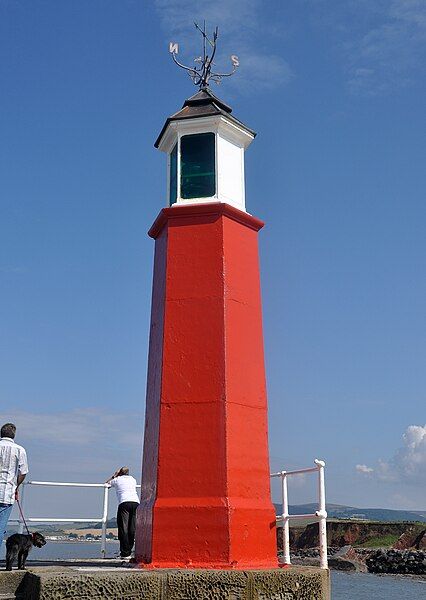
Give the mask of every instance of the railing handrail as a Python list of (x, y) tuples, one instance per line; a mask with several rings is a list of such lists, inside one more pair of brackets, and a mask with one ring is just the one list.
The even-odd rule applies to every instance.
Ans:
[[(39, 486), (62, 487), (104, 488), (102, 517), (88, 518), (66, 518), (34, 517), (28, 517), (26, 520), (33, 523), (102, 523), (101, 534), (101, 556), (105, 558), (106, 552), (106, 539), (108, 515), (109, 491), (112, 486), (108, 483), (91, 483), (69, 482), (35, 481), (27, 481), (22, 483), (21, 500), (21, 506), (24, 502), (24, 488), (30, 485)], [(9, 522), (19, 522), (19, 532), (23, 534), (24, 526), (22, 516), (17, 520), (12, 520)], [(140, 483), (135, 486), (141, 488)]]
[(274, 473), (271, 474), (270, 477), (279, 477), (285, 475), (283, 474), (290, 475), (302, 474), (306, 473), (315, 472), (319, 469), (316, 467), (310, 467), (312, 468), (307, 468), (289, 471), (284, 470)]
[[(87, 518), (75, 517), (77, 518), (47, 517), (26, 517), (26, 521), (39, 522), (47, 521), (52, 522), (59, 522), (63, 521), (72, 522), (95, 523), (102, 522), (103, 519), (99, 517)], [(15, 519), (9, 519), (7, 523), (20, 523), (22, 522), (20, 518)], [(21, 505), (22, 507), (22, 500)]]
[[(324, 472), (325, 464), (324, 460), (314, 459), (315, 467), (288, 471), (285, 470), (270, 474), (271, 477), (281, 477), (282, 514), (277, 516), (277, 522), (283, 522), (283, 544), (284, 562), (291, 565), (290, 548), (289, 523), (292, 520), (318, 520), (319, 531), (320, 566), (323, 570), (328, 568), (327, 547), (326, 521), (327, 517), (325, 498), (325, 483)], [(292, 475), (309, 473), (318, 472), (318, 510), (311, 514), (291, 515), (289, 513), (287, 481), (287, 477)]]
[[(320, 566), (324, 569), (328, 568), (327, 551), (326, 521), (327, 517), (325, 498), (325, 480), (324, 475), (325, 461), (315, 459), (315, 467), (288, 471), (284, 470), (270, 474), (272, 478), (281, 477), (282, 505), (282, 514), (276, 517), (277, 522), (283, 522), (283, 542), (284, 560), (285, 564), (291, 564), (290, 554), (289, 525), (290, 520), (318, 520), (319, 526)], [(21, 494), (21, 505), (23, 504), (25, 487), (32, 485), (37, 486), (97, 488), (104, 488), (102, 517), (88, 518), (62, 518), (40, 517), (28, 517), (26, 521), (34, 523), (102, 523), (101, 544), (101, 555), (105, 558), (106, 550), (106, 538), (108, 515), (109, 492), (111, 485), (107, 483), (59, 482), (45, 481), (27, 481), (23, 483)], [(287, 483), (287, 476), (318, 472), (318, 509), (315, 513), (298, 515), (289, 513)], [(23, 533), (24, 523), (21, 517), (10, 521), (19, 523), (19, 532)], [(137, 488), (141, 488), (141, 484), (137, 484)]]
[[(69, 482), (62, 482), (40, 481), (30, 481), (22, 483), (24, 485), (28, 485), (51, 486), (57, 486), (80, 487), (100, 487), (104, 488), (106, 487), (111, 488), (111, 485), (108, 483), (91, 483)], [(139, 488), (142, 486), (138, 483), (135, 487)]]

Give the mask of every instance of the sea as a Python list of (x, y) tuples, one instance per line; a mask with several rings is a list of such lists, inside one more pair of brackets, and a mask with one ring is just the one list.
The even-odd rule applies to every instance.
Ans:
[[(347, 573), (336, 571), (331, 571), (332, 589), (332, 600), (402, 600), (418, 600), (426, 597), (426, 579), (416, 578), (405, 576), (377, 575), (362, 573)], [(80, 559), (100, 558), (100, 544), (96, 542), (62, 542), (51, 541), (41, 549), (33, 550), (31, 556), (34, 560), (73, 559)], [(109, 541), (106, 548), (107, 558), (113, 558), (118, 554), (119, 546), (116, 541)], [(4, 558), (4, 549), (3, 547), (0, 558)]]

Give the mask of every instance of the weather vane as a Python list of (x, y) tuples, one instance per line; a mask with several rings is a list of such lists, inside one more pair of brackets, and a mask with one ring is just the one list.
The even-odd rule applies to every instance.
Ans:
[(202, 34), (203, 40), (203, 56), (194, 59), (194, 62), (199, 64), (193, 67), (186, 66), (182, 64), (177, 60), (176, 56), (179, 50), (179, 44), (171, 41), (169, 45), (169, 50), (175, 63), (180, 67), (187, 71), (193, 82), (196, 85), (201, 89), (208, 88), (210, 79), (218, 85), (223, 77), (228, 77), (234, 74), (239, 64), (238, 56), (234, 55), (230, 56), (233, 67), (232, 71), (228, 73), (218, 73), (213, 71), (212, 68), (215, 63), (213, 62), (216, 52), (218, 33), (218, 26), (214, 29), (212, 41), (206, 34), (206, 24), (204, 20), (203, 26), (202, 30), (197, 23), (194, 23), (195, 27)]

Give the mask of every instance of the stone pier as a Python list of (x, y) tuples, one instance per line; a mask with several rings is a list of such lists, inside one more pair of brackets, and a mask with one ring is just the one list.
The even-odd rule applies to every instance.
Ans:
[(295, 567), (267, 570), (249, 570), (245, 571), (231, 570), (147, 570), (116, 566), (103, 566), (112, 561), (92, 562), (88, 567), (82, 560), (74, 564), (70, 562), (43, 566), (30, 566), (26, 572), (13, 571), (12, 573), (0, 571), (0, 600), (141, 600), (330, 600), (329, 571), (311, 567)]

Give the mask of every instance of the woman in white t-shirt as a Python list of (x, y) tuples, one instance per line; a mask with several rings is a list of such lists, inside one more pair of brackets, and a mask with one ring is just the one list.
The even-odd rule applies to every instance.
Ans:
[(129, 467), (120, 467), (106, 482), (115, 488), (118, 502), (117, 519), (118, 531), (118, 535), (120, 543), (120, 557), (124, 559), (130, 560), (135, 537), (136, 515), (136, 511), (139, 504), (139, 498), (136, 491), (137, 482), (133, 477), (129, 475)]

